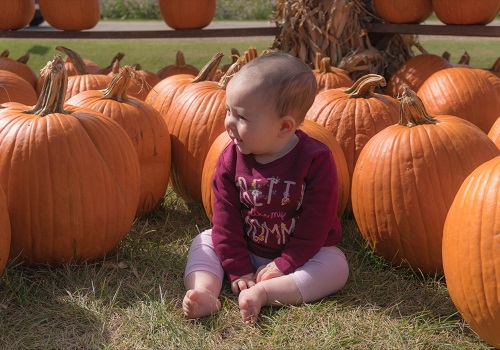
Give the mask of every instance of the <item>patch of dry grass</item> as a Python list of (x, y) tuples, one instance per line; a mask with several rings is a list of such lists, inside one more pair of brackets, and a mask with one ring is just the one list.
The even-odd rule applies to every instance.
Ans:
[(136, 222), (130, 232), (114, 251), (104, 259), (80, 265), (72, 265), (61, 268), (26, 268), (11, 260), (0, 282), (0, 348), (4, 350), (37, 349), (302, 349), (482, 349), (489, 348), (467, 326), (457, 312), (447, 292), (445, 283), (438, 277), (422, 276), (407, 269), (392, 267), (372, 253), (366, 246), (353, 220), (343, 219), (344, 234), (341, 246), (348, 258), (351, 270), (349, 281), (343, 290), (318, 302), (292, 307), (265, 307), (257, 324), (248, 326), (241, 323), (236, 299), (225, 284), (221, 298), (223, 307), (219, 314), (194, 321), (186, 319), (182, 314), (180, 306), (184, 293), (182, 278), (188, 248), (192, 238), (209, 225), (201, 205), (188, 206), (169, 189), (162, 206), (148, 218)]

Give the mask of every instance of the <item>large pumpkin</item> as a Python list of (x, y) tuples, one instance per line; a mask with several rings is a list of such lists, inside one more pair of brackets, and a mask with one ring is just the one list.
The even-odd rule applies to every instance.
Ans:
[(33, 86), (20, 76), (12, 72), (4, 70), (0, 70), (0, 104), (6, 102), (17, 102), (26, 104), (31, 105), (36, 103), (37, 99), (37, 95), (35, 90)]
[(446, 218), (443, 234), (443, 264), (446, 283), (452, 300), (460, 313), (474, 331), (483, 339), (496, 348), (500, 348), (500, 201), (500, 156), (481, 165), (466, 178), (455, 197)]
[(63, 106), (67, 81), (63, 60), (58, 55), (42, 70), (46, 78), (38, 103), (32, 107), (13, 103), (0, 110), (0, 185), (6, 193), (12, 230), (11, 255), (29, 263), (42, 264), (57, 264), (90, 260), (103, 256), (112, 250), (129, 231), (135, 217), (140, 187), (140, 173), (138, 160), (132, 143), (120, 124), (93, 110), (67, 105)]
[(40, 11), (44, 19), (54, 28), (67, 31), (79, 31), (92, 28), (99, 22), (100, 16), (100, 0), (39, 0)]
[[(331, 132), (324, 127), (315, 122), (308, 120), (304, 120), (303, 124), (299, 127), (311, 137), (327, 145), (330, 149), (335, 160), (338, 178), (338, 186), (339, 190), (338, 207), (337, 213), (340, 218), (343, 215), (348, 201), (350, 189), (350, 180), (346, 161), (344, 155), (340, 146)], [(225, 130), (217, 138), (212, 144), (206, 157), (203, 168), (201, 188), (203, 205), (207, 216), (211, 221), (213, 211), (213, 206), (212, 179), (215, 172), (216, 164), (219, 157), (222, 152), (231, 141), (229, 136)]]
[(21, 29), (27, 26), (33, 18), (35, 11), (35, 5), (34, 0), (2, 0), (0, 3), (0, 30), (16, 30)]
[(432, 0), (433, 10), (440, 21), (446, 24), (461, 24), (465, 25), (472, 24), (487, 24), (494, 20), (500, 9), (500, 1), (496, 0), (482, 0), (478, 1), (464, 0)]
[[(307, 113), (306, 119), (314, 121), (325, 127), (332, 132), (342, 149), (347, 162), (350, 179), (360, 152), (371, 137), (385, 128), (398, 122), (399, 118), (399, 108), (397, 100), (389, 96), (373, 92), (376, 87), (385, 85), (385, 80), (381, 75), (369, 74), (359, 78), (349, 89), (328, 89), (318, 93), (313, 104)], [(349, 198), (346, 210), (352, 212), (351, 202)]]
[(487, 133), (500, 114), (500, 79), (493, 75), (493, 74), (482, 69), (474, 69), (463, 67), (453, 67), (440, 70), (429, 77), (422, 85), (418, 91), (418, 95), (423, 102), (428, 112), (432, 115), (451, 115), (463, 118), (471, 122)]
[(386, 22), (399, 24), (402, 23), (420, 23), (426, 20), (431, 14), (433, 10), (432, 7), (432, 0), (373, 0), (373, 5), (378, 15)]
[(120, 124), (127, 133), (133, 144), (137, 153), (141, 170), (141, 192), (137, 209), (137, 216), (144, 217), (156, 208), (165, 195), (168, 184), (171, 162), (170, 136), (166, 125), (160, 113), (152, 107), (141, 100), (127, 95), (129, 84), (133, 77), (135, 71), (128, 66), (124, 66), (114, 78), (106, 90), (90, 90), (79, 93), (67, 101), (68, 104), (92, 109), (104, 114)]
[(215, 15), (216, 4), (216, 0), (158, 0), (160, 15), (168, 26), (174, 29), (200, 29), (205, 27), (211, 23)]
[(9, 215), (7, 203), (7, 199), (3, 190), (0, 187), (0, 277), (3, 272), (7, 262), (9, 258), (10, 245), (11, 237), (11, 228)]
[(424, 273), (442, 272), (442, 236), (445, 219), (452, 202), (460, 186), (467, 176), (479, 165), (499, 155), (500, 151), (484, 132), (466, 120), (457, 117), (440, 115), (431, 117), (426, 112), (421, 102), (413, 91), (404, 89), (401, 101), (401, 120), (398, 125), (389, 126), (370, 139), (360, 154), (353, 175), (352, 197), (353, 213), (361, 233), (376, 253), (395, 265), (404, 264), (420, 270)]

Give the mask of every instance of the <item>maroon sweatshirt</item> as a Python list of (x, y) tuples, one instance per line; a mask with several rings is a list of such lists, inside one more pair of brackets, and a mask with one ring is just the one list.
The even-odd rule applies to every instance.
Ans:
[(328, 147), (305, 134), (302, 130), (296, 130), (299, 141), (291, 151), (282, 157), (266, 164), (256, 162), (253, 155), (245, 155), (239, 152), (233, 142), (222, 152), (218, 161), (212, 185), (214, 196), (214, 201), (212, 237), (216, 252), (226, 273), (231, 281), (255, 271), (249, 256), (249, 251), (261, 257), (273, 259), (280, 270), (285, 274), (289, 274), (304, 264), (318, 252), (321, 247), (335, 245), (341, 240), (341, 225), (337, 215), (338, 197), (338, 179), (333, 157)]

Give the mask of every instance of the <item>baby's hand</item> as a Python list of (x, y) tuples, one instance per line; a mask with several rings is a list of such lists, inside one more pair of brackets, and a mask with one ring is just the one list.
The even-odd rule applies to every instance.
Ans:
[(241, 290), (244, 290), (249, 288), (255, 285), (255, 277), (254, 273), (250, 273), (250, 274), (245, 275), (231, 282), (231, 289), (233, 293), (237, 295), (239, 294)]
[(277, 267), (274, 261), (266, 265), (261, 266), (257, 269), (256, 276), (256, 281), (257, 283), (263, 281), (282, 276), (284, 275)]

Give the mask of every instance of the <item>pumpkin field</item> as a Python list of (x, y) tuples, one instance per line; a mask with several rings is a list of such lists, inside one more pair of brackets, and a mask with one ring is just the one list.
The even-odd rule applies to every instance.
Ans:
[[(419, 18), (402, 18), (381, 0), (277, 1), (273, 20), (283, 27), (278, 37), (120, 40), (0, 40), (0, 315), (0, 349), (487, 349), (500, 348), (500, 38), (395, 35), (386, 41), (362, 36), (358, 21), (369, 15), (352, 9), (367, 5), (387, 22), (420, 23), (435, 10), (442, 21), (456, 21), (441, 0), (425, 0), (410, 12)], [(211, 226), (212, 204), (211, 181), (219, 155), (230, 140), (225, 130), (225, 87), (242, 66), (270, 50), (281, 50), (296, 56), (309, 65), (318, 83), (316, 98), (300, 128), (329, 147), (335, 159), (339, 187), (338, 210), (343, 232), (339, 246), (345, 254), (350, 268), (347, 284), (338, 292), (310, 304), (264, 306), (255, 325), (242, 323), (237, 299), (226, 280), (222, 286), (220, 313), (194, 320), (184, 317), (181, 306), (184, 294), (183, 274), (192, 238)], [(479, 25), (490, 22), (500, 10), (495, 0), (481, 2), (495, 13), (469, 11)], [(317, 35), (318, 28), (328, 28), (328, 35)], [(186, 26), (185, 18), (172, 26)]]

